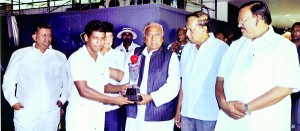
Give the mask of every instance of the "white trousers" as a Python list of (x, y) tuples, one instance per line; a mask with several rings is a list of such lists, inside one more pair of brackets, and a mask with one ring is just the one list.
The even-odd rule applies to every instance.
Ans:
[(68, 105), (66, 115), (66, 130), (69, 131), (104, 131), (104, 125), (105, 115), (105, 111), (102, 109), (96, 108), (92, 106), (76, 106)]
[(55, 109), (50, 111), (44, 112), (40, 112), (30, 110), (25, 107), (19, 110), (15, 110), (14, 113), (14, 117), (13, 122), (14, 120), (15, 131), (57, 131), (58, 126), (60, 119), (60, 108)]

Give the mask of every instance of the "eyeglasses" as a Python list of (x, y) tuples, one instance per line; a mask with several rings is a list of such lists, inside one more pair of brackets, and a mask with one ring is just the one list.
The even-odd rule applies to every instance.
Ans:
[(251, 17), (246, 17), (248, 18), (242, 19), (239, 18), (238, 20), (238, 24), (243, 24), (250, 20)]
[(146, 36), (146, 38), (150, 38), (155, 37), (153, 38), (158, 38), (164, 36), (161, 34), (146, 34), (143, 36)]

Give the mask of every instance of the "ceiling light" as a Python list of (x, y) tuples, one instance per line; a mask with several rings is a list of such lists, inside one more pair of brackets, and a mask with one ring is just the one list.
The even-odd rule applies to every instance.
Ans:
[(287, 14), (286, 16), (285, 14), (286, 17), (291, 16)]

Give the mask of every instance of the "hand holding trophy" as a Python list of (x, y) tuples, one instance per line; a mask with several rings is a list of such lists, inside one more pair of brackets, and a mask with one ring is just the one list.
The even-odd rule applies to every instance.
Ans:
[(130, 57), (131, 63), (128, 63), (129, 69), (129, 73), (130, 79), (129, 84), (130, 82), (130, 88), (127, 88), (125, 97), (129, 98), (128, 99), (128, 100), (138, 102), (142, 100), (142, 97), (139, 95), (136, 94), (140, 93), (139, 87), (137, 85), (137, 79), (139, 75), (140, 66), (139, 63), (139, 56), (135, 55), (133, 55)]

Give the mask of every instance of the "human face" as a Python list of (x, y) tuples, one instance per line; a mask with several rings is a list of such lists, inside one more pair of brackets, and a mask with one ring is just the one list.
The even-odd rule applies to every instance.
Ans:
[(113, 39), (114, 37), (112, 32), (106, 32), (105, 41), (104, 47), (102, 48), (106, 49), (110, 49), (113, 43)]
[(35, 48), (39, 49), (42, 53), (46, 51), (45, 50), (49, 48), (50, 45), (52, 40), (52, 33), (51, 29), (43, 28), (39, 29), (32, 35), (32, 37), (36, 44), (35, 43)]
[(300, 41), (300, 26), (298, 25), (297, 25), (293, 27), (291, 31), (291, 36), (293, 41)]
[(257, 37), (256, 34), (257, 30), (259, 30), (259, 28), (257, 26), (257, 17), (255, 17), (252, 13), (250, 9), (250, 6), (246, 6), (248, 7), (245, 7), (239, 11), (238, 23), (238, 27), (241, 28), (242, 35), (247, 38), (251, 39), (255, 39)]
[(188, 18), (186, 26), (187, 27), (187, 31), (186, 35), (187, 35), (189, 40), (194, 43), (199, 43), (201, 42), (201, 38), (202, 36), (205, 32), (204, 28), (203, 27), (203, 26), (198, 25), (198, 18), (191, 16), (193, 17)]
[(160, 26), (158, 25), (152, 25), (148, 26), (145, 30), (144, 37), (144, 43), (147, 45), (148, 51), (149, 52), (153, 50), (156, 50), (160, 48), (161, 47), (164, 40), (163, 37), (163, 32)]
[(217, 33), (215, 37), (218, 39), (219, 39), (225, 42), (225, 38), (223, 33)]
[(133, 39), (133, 35), (129, 32), (125, 32), (123, 33), (121, 38), (124, 43), (132, 43)]
[(86, 42), (86, 45), (88, 49), (89, 53), (93, 54), (97, 54), (101, 49), (104, 45), (105, 41), (105, 32), (101, 32), (93, 31), (90, 36), (89, 38), (85, 33), (84, 37)]
[(186, 41), (187, 37), (186, 34), (186, 30), (181, 28), (181, 30), (180, 28), (177, 34), (177, 39), (179, 42), (183, 42)]

